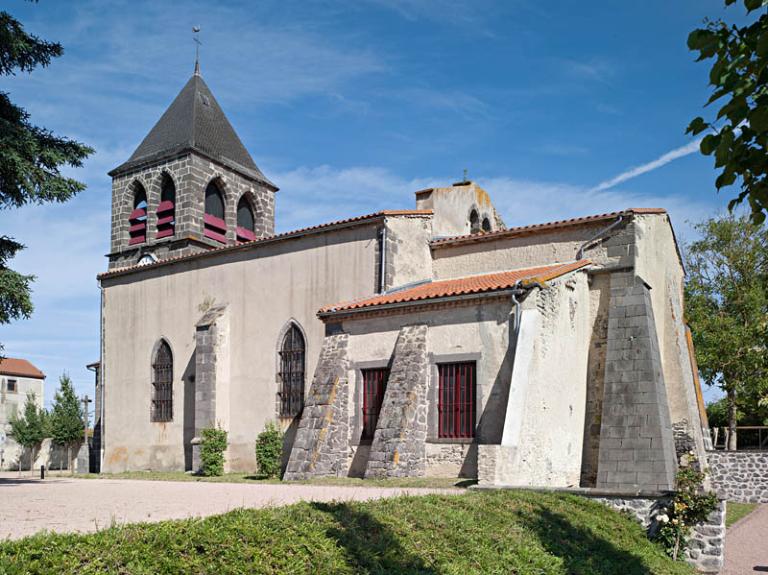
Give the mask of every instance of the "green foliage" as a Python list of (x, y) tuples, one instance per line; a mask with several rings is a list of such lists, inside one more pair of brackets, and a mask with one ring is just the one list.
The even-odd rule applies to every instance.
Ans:
[(61, 376), (59, 381), (60, 387), (55, 394), (50, 415), (50, 426), (51, 436), (54, 442), (61, 445), (71, 446), (76, 443), (82, 441), (84, 432), (84, 422), (82, 406), (75, 393), (71, 378), (66, 373)]
[(706, 383), (719, 386), (728, 396), (728, 424), (736, 427), (737, 409), (749, 412), (754, 411), (756, 406), (764, 405), (768, 396), (768, 354), (765, 349), (768, 338), (768, 232), (764, 225), (756, 225), (744, 217), (727, 216), (719, 219), (710, 219), (695, 226), (702, 238), (686, 246), (686, 316), (692, 330), (698, 365), (702, 376)]
[(16, 416), (12, 417), (10, 422), (11, 430), (11, 434), (17, 443), (25, 448), (35, 450), (46, 436), (46, 419), (44, 410), (38, 408), (35, 398), (35, 394), (31, 392), (27, 394), (22, 417)]
[[(740, 179), (741, 191), (729, 204), (729, 209), (747, 199), (754, 223), (763, 223), (768, 212), (768, 13), (762, 9), (755, 20), (743, 26), (730, 25), (721, 20), (705, 20), (705, 26), (691, 32), (688, 38), (688, 48), (699, 53), (697, 61), (715, 58), (708, 78), (713, 91), (706, 105), (720, 100), (720, 107), (714, 119), (707, 121), (701, 117), (696, 118), (688, 125), (687, 132), (694, 135), (709, 131), (700, 144), (701, 153), (715, 156), (715, 167), (721, 169), (715, 183), (718, 189), (731, 185)], [(767, 0), (742, 0), (748, 16), (768, 4)], [(725, 0), (726, 6), (735, 4), (737, 0)]]
[[(60, 173), (60, 166), (80, 167), (85, 158), (93, 152), (91, 148), (73, 140), (58, 137), (48, 130), (31, 124), (29, 114), (22, 108), (13, 104), (7, 92), (0, 91), (0, 209), (16, 208), (31, 203), (64, 202), (83, 189), (85, 185)], [(13, 75), (16, 71), (30, 72), (38, 66), (48, 66), (52, 58), (62, 55), (61, 44), (47, 42), (25, 32), (23, 26), (6, 11), (0, 11), (0, 76)], [(29, 288), (34, 276), (20, 274), (8, 268), (8, 262), (23, 246), (7, 236), (0, 236), (0, 325), (16, 319), (29, 317), (33, 311)]]
[(658, 526), (654, 540), (661, 544), (669, 555), (676, 560), (687, 546), (689, 537), (693, 526), (704, 521), (718, 506), (717, 496), (711, 492), (704, 492), (703, 487), (705, 473), (697, 469), (697, 462), (693, 452), (689, 452), (687, 464), (680, 467), (676, 475), (676, 491), (670, 506), (659, 510), (654, 518)]
[(277, 477), (280, 473), (283, 447), (283, 434), (278, 426), (274, 422), (270, 421), (266, 425), (264, 431), (258, 435), (255, 449), (258, 468), (259, 473), (269, 478)]
[(206, 476), (221, 476), (224, 472), (224, 452), (227, 447), (227, 432), (220, 428), (207, 428), (202, 430), (201, 435), (201, 452), (202, 474)]
[(694, 569), (682, 562), (673, 562), (658, 546), (648, 540), (641, 526), (633, 519), (627, 518), (599, 503), (571, 495), (508, 490), (382, 499), (377, 501), (325, 503), (305, 502), (290, 506), (261, 509), (241, 509), (214, 517), (116, 527), (85, 535), (44, 534), (22, 540), (0, 543), (0, 561), (7, 575), (157, 573), (233, 574), (238, 573), (337, 575), (376, 574), (425, 575), (429, 574), (604, 575), (694, 575)]

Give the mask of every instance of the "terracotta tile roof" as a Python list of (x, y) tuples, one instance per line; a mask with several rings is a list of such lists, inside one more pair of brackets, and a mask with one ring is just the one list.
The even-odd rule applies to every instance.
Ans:
[(45, 375), (36, 367), (27, 360), (17, 358), (5, 357), (0, 362), (0, 374), (10, 376), (27, 377), (31, 378), (44, 379)]
[(620, 215), (641, 214), (665, 214), (666, 210), (662, 208), (630, 208), (625, 210), (544, 223), (510, 228), (493, 232), (464, 235), (438, 239), (431, 242), (431, 246), (435, 248), (464, 243), (478, 242), (543, 232), (561, 228), (615, 219)]
[(430, 216), (434, 213), (432, 209), (425, 210), (385, 210), (369, 214), (326, 223), (290, 231), (234, 245), (228, 245), (214, 248), (201, 252), (162, 259), (154, 263), (128, 266), (111, 270), (97, 275), (99, 280), (126, 274), (139, 270), (150, 269), (182, 261), (212, 256), (224, 252), (246, 250), (254, 246), (301, 236), (317, 232), (329, 231), (329, 229), (362, 223), (378, 219), (387, 216)]
[(395, 304), (417, 302), (441, 298), (498, 291), (512, 288), (519, 282), (524, 285), (538, 282), (542, 283), (592, 264), (588, 259), (577, 261), (473, 276), (429, 282), (406, 289), (361, 300), (326, 306), (319, 311), (320, 315)]

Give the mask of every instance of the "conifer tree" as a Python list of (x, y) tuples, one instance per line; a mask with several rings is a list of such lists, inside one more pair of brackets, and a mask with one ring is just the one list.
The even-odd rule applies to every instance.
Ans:
[(50, 432), (53, 442), (58, 445), (66, 446), (67, 450), (69, 468), (72, 469), (71, 447), (83, 440), (84, 430), (84, 423), (82, 407), (77, 397), (71, 379), (65, 372), (60, 378), (59, 383), (60, 387), (55, 394), (50, 414)]
[[(22, 417), (16, 415), (12, 417), (10, 422), (11, 430), (11, 434), (17, 443), (29, 452), (29, 465), (31, 470), (35, 458), (36, 452), (40, 444), (46, 435), (44, 410), (38, 408), (35, 398), (35, 394), (31, 392), (27, 394)], [(19, 463), (19, 470), (21, 470), (21, 460)]]
[[(71, 139), (59, 137), (44, 128), (33, 125), (27, 112), (12, 102), (7, 92), (0, 90), (0, 209), (17, 208), (30, 203), (37, 204), (66, 201), (85, 188), (84, 184), (61, 175), (60, 168), (66, 165), (80, 167), (84, 159), (93, 152), (91, 148)], [(38, 66), (47, 67), (52, 59), (63, 55), (61, 44), (48, 42), (26, 32), (21, 23), (5, 11), (0, 10), (0, 76), (15, 75), (17, 71), (29, 73)], [(33, 309), (30, 293), (30, 283), (34, 280), (33, 276), (21, 274), (9, 268), (8, 263), (24, 246), (10, 237), (0, 234), (0, 326), (16, 319), (29, 317)]]

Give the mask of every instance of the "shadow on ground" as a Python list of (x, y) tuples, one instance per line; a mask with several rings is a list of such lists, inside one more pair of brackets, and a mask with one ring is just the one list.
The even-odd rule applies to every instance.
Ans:
[(536, 506), (531, 510), (519, 513), (525, 522), (525, 526), (532, 531), (548, 553), (562, 559), (565, 572), (575, 574), (610, 575), (648, 575), (652, 573), (641, 557), (620, 549), (591, 530), (575, 526), (565, 515), (554, 512), (542, 506)]
[(339, 546), (344, 549), (348, 565), (358, 574), (365, 575), (373, 574), (394, 573), (405, 575), (437, 575), (438, 571), (429, 566), (420, 558), (411, 554), (402, 547), (391, 530), (366, 512), (357, 510), (344, 503), (324, 503), (316, 502), (311, 504), (314, 509), (331, 515), (338, 526), (327, 530), (327, 536), (336, 541)]

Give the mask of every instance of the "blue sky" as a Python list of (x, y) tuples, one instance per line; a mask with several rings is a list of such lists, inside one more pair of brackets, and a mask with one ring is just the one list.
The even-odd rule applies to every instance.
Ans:
[(534, 1), (375, 0), (223, 2), (80, 1), (66, 2), (7, 0), (5, 7), (33, 33), (63, 43), (66, 54), (47, 69), (0, 80), (0, 88), (30, 112), (35, 123), (90, 144), (98, 151), (76, 174), (89, 188), (68, 204), (0, 212), (0, 230), (28, 245), (12, 264), (17, 270), (36, 274), (33, 318), (0, 329), (6, 355), (28, 357), (49, 375), (45, 401), (49, 404), (59, 374), (69, 371), (80, 393), (92, 392), (93, 378), (84, 365), (98, 359), (99, 293), (95, 275), (106, 269), (110, 220), (110, 181), (105, 172), (126, 160), (191, 75), (194, 59), (191, 26), (202, 26), (201, 72), (260, 168), (278, 185), (277, 228), (283, 230), (383, 209), (413, 207), (413, 191), (434, 184), (449, 184), (461, 178), (463, 168), (489, 192), (510, 226), (640, 206), (667, 207), (682, 239), (692, 237), (689, 223), (724, 210), (729, 196), (715, 194), (712, 161), (699, 155), (683, 132), (689, 120), (700, 113), (707, 96), (707, 64), (696, 64), (684, 41), (705, 16), (737, 18), (738, 8), (724, 9), (722, 0), (546, 2)]

